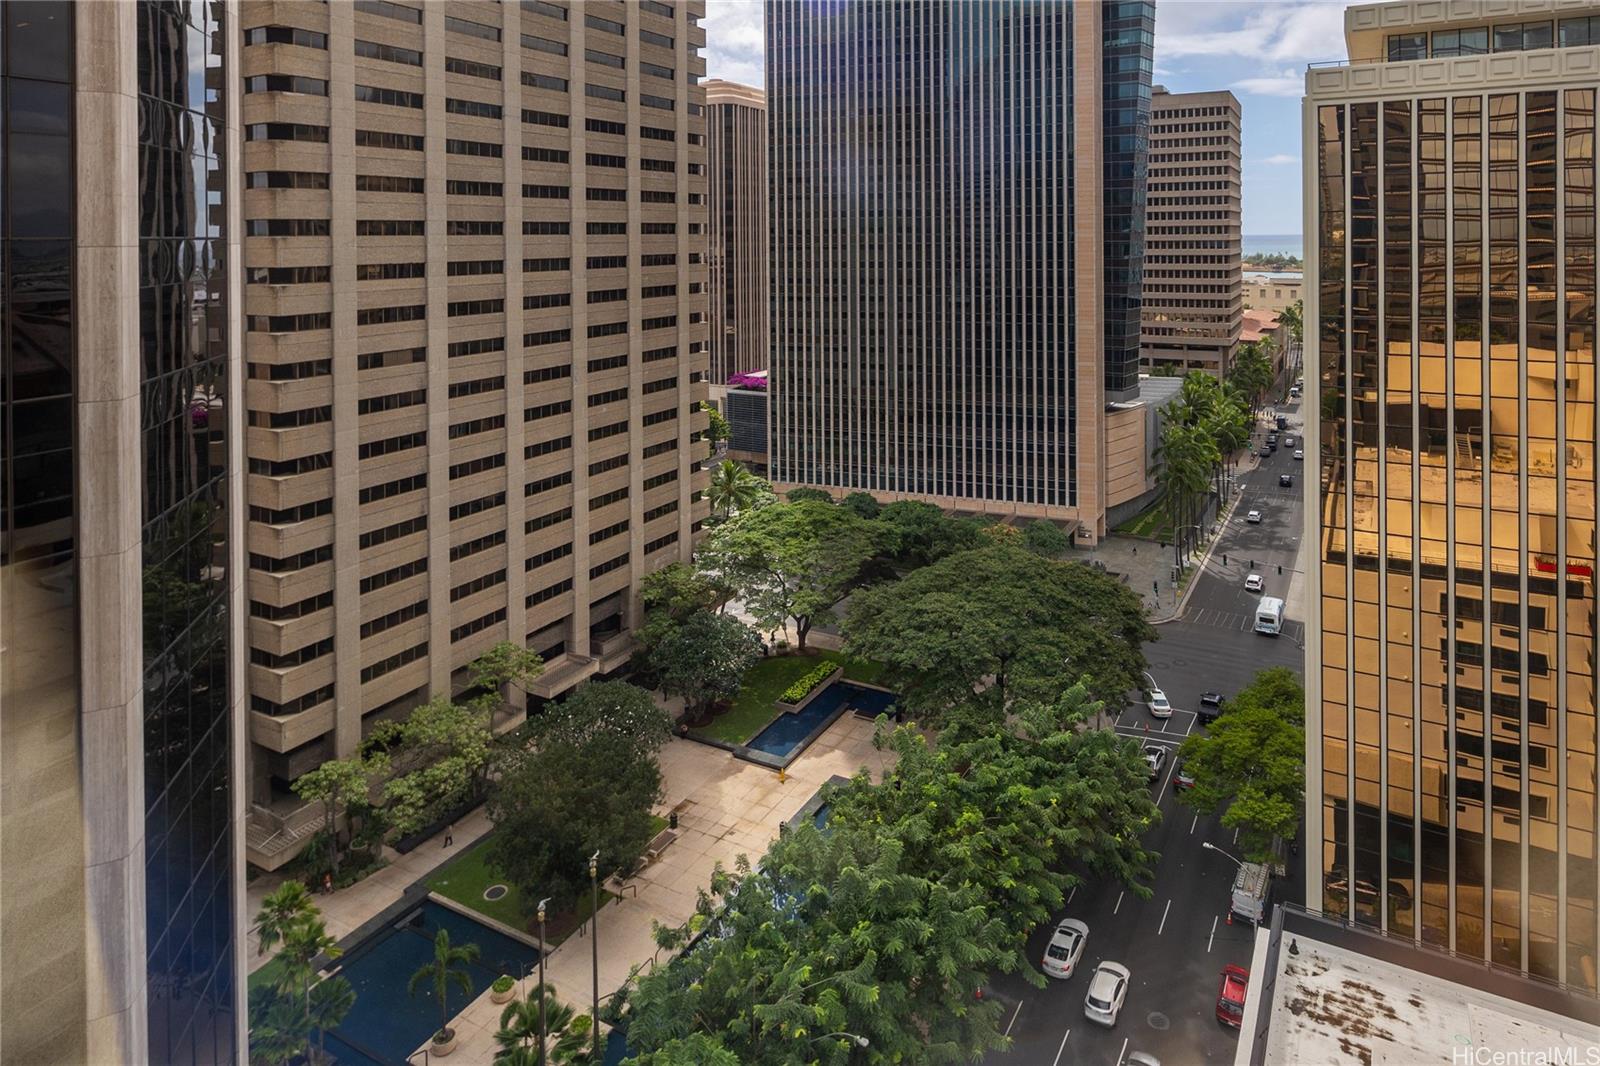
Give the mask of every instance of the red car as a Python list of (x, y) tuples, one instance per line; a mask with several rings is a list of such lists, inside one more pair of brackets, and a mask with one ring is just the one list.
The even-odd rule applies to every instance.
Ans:
[(1248, 971), (1236, 965), (1230, 965), (1221, 970), (1216, 1008), (1216, 1017), (1222, 1023), (1236, 1029), (1241, 1028), (1249, 975)]

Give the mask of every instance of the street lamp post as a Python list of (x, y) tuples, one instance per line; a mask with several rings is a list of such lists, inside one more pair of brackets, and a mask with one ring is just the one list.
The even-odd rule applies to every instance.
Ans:
[(1202, 842), (1202, 848), (1208, 850), (1214, 851), (1220, 854), (1234, 862), (1241, 868), (1245, 866), (1244, 862), (1221, 848), (1209, 842)]
[(837, 1038), (844, 1038), (850, 1041), (854, 1048), (866, 1049), (871, 1045), (868, 1038), (862, 1035), (846, 1032), (835, 1032), (812, 1038), (810, 1042), (817, 1042), (823, 1040)]
[(550, 900), (546, 897), (537, 904), (537, 918), (539, 926), (539, 1014), (540, 1040), (537, 1061), (542, 1066), (545, 1061), (547, 1032), (545, 983), (545, 941), (546, 909)]
[(589, 859), (588, 867), (591, 880), (592, 896), (591, 929), (593, 985), (592, 983), (593, 1001), (591, 1018), (593, 1057), (595, 1064), (600, 1062), (598, 1004), (598, 884), (597, 876), (599, 853), (598, 849)]

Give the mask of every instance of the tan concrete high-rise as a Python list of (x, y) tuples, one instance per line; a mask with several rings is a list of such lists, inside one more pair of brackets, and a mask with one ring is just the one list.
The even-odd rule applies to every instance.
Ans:
[(766, 102), (763, 90), (715, 79), (704, 82), (707, 110), (709, 271), (708, 275), (710, 378), (713, 388), (725, 385), (729, 375), (767, 369), (768, 342), (769, 257)]
[(1198, 369), (1219, 375), (1225, 373), (1240, 337), (1242, 304), (1241, 245), (1241, 113), (1239, 101), (1228, 91), (1171, 94), (1158, 85), (1152, 93), (1140, 364), (1149, 369), (1171, 364), (1183, 371)]
[(464, 686), (466, 664), (501, 639), (539, 651), (547, 665), (534, 690), (545, 698), (627, 662), (641, 576), (687, 555), (706, 510), (697, 459), (704, 426), (706, 193), (702, 2), (358, 2), (243, 4), (245, 286), (249, 481), (251, 784), (257, 817), (249, 833), (250, 859), (268, 867), (284, 862), (309, 817), (289, 792), (291, 781), (328, 758), (350, 755), (375, 723)]

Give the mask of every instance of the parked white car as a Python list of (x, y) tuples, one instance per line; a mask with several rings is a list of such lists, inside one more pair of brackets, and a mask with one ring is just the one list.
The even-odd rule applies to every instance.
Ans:
[(1250, 573), (1245, 580), (1245, 590), (1248, 592), (1258, 593), (1262, 591), (1264, 586), (1262, 575), (1255, 573)]
[(1128, 969), (1115, 962), (1103, 961), (1097, 965), (1091, 978), (1086, 995), (1084, 1010), (1085, 1016), (1090, 1020), (1109, 1027), (1115, 1025), (1124, 1003), (1131, 975)]
[(1246, 516), (1246, 522), (1252, 524), (1260, 524), (1263, 520), (1263, 516), (1261, 510), (1250, 510)]
[(1304, 460), (1304, 451), (1300, 449), (1296, 449), (1293, 454), (1293, 458), (1296, 460)]
[(1088, 933), (1088, 925), (1076, 919), (1067, 918), (1059, 922), (1044, 953), (1042, 968), (1047, 976), (1063, 979), (1072, 977), (1082, 954)]
[(1172, 711), (1172, 707), (1168, 698), (1163, 691), (1158, 688), (1153, 688), (1148, 703), (1148, 708), (1151, 715), (1157, 718), (1170, 718)]

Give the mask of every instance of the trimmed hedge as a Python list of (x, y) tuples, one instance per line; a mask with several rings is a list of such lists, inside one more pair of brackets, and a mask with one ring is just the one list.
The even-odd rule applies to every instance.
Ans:
[(792, 705), (804, 699), (820, 684), (834, 674), (839, 665), (831, 662), (824, 662), (790, 685), (779, 698), (781, 702)]

